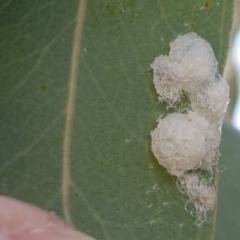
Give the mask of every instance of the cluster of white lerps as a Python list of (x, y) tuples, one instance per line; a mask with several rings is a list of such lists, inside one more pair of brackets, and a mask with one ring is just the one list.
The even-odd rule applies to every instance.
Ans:
[(229, 100), (229, 88), (226, 82), (218, 73), (218, 65), (212, 49), (209, 43), (194, 33), (188, 33), (188, 34), (180, 36), (174, 41), (170, 43), (170, 49), (169, 56), (161, 55), (155, 59), (151, 66), (154, 73), (154, 77), (153, 81), (158, 95), (159, 101), (164, 101), (173, 107), (178, 106), (182, 99), (187, 97), (189, 103), (187, 109), (177, 109), (178, 112), (169, 114), (164, 118), (160, 118), (154, 131), (151, 132), (152, 142), (152, 150), (159, 163), (166, 168), (169, 173), (177, 177), (178, 189), (189, 198), (186, 205), (191, 204), (195, 207), (195, 213), (197, 217), (196, 224), (200, 226), (203, 222), (207, 220), (208, 213), (213, 210), (216, 202), (216, 193), (213, 175), (214, 171), (217, 167), (219, 155), (219, 147), (221, 136), (221, 130), (224, 114), (226, 111)]

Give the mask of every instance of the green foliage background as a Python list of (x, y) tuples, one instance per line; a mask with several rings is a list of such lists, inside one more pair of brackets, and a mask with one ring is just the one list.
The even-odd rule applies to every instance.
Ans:
[[(214, 235), (214, 223), (205, 224), (201, 229), (194, 226), (195, 218), (184, 211), (184, 200), (177, 190), (175, 182), (157, 162), (150, 150), (150, 131), (155, 127), (158, 116), (165, 111), (165, 105), (158, 104), (157, 96), (152, 83), (152, 72), (148, 66), (159, 54), (167, 54), (169, 50), (169, 42), (179, 35), (194, 31), (211, 43), (219, 63), (219, 68), (222, 73), (228, 49), (232, 12), (232, 1), (170, 0), (166, 1), (154, 0), (150, 1), (138, 0), (88, 0), (82, 39), (71, 151), (71, 184), (69, 200), (69, 207), (74, 226), (99, 239), (173, 239), (212, 239)], [(66, 106), (76, 15), (79, 1), (51, 0), (20, 0), (16, 1), (0, 0), (0, 84), (0, 109), (1, 113), (0, 126), (0, 147), (1, 151), (0, 166), (0, 192), (37, 205), (63, 216), (61, 187), (62, 173), (62, 146), (65, 117), (64, 110)]]

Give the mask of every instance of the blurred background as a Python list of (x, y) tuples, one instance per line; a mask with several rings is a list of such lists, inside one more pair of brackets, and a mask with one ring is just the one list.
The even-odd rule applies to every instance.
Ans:
[(230, 86), (230, 101), (227, 114), (226, 115), (226, 120), (223, 127), (223, 132), (221, 145), (220, 149), (221, 153), (219, 168), (221, 173), (219, 174), (218, 207), (215, 240), (236, 240), (240, 239), (240, 172), (239, 174), (240, 166), (240, 92), (240, 0), (235, 0), (235, 3), (233, 17), (233, 24), (231, 36), (229, 52), (224, 73), (224, 76)]
[(233, 19), (233, 26), (231, 35), (231, 39), (229, 53), (225, 70), (224, 75), (228, 82), (230, 86), (230, 98), (231, 100), (229, 105), (228, 112), (226, 117), (227, 119), (226, 120), (231, 122), (236, 129), (240, 130), (240, 98), (239, 94), (240, 86), (239, 82), (240, 78), (240, 0), (235, 0), (234, 14)]

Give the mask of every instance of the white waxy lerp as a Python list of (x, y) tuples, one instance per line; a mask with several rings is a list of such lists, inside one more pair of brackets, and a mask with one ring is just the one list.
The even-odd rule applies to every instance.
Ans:
[[(186, 204), (192, 203), (195, 208), (196, 218), (195, 224), (201, 226), (204, 222), (208, 220), (209, 212), (213, 211), (216, 203), (216, 192), (214, 178), (214, 172), (217, 168), (219, 155), (219, 147), (221, 136), (221, 129), (224, 115), (226, 111), (229, 100), (229, 88), (226, 82), (220, 75), (217, 68), (217, 62), (210, 44), (205, 40), (194, 33), (188, 33), (188, 34), (180, 36), (170, 44), (170, 49), (169, 56), (161, 55), (155, 58), (154, 62), (150, 65), (153, 70), (153, 82), (158, 95), (159, 102), (163, 101), (167, 102), (170, 107), (174, 107), (179, 113), (169, 113), (165, 118), (159, 119), (156, 127), (151, 133), (151, 148), (160, 165), (166, 168), (170, 174), (177, 177), (177, 185), (180, 192), (188, 197)], [(184, 100), (185, 96), (188, 99), (185, 106), (178, 103)]]
[(193, 112), (189, 112), (188, 114), (174, 113), (168, 115), (164, 118), (159, 120), (159, 122), (157, 126), (153, 132), (151, 132), (152, 140), (152, 150), (159, 163), (166, 168), (169, 173), (179, 177), (183, 175), (186, 171), (191, 170), (197, 167), (200, 162), (206, 151), (206, 138), (208, 130), (209, 125), (205, 118)]

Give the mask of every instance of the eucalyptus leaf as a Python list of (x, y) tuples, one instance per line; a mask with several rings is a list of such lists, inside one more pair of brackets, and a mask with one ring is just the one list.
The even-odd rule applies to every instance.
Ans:
[[(213, 0), (209, 1), (175, 0), (162, 1), (158, 0), (98, 0), (86, 1), (22, 0), (0, 0), (0, 77), (1, 81), (0, 108), (1, 113), (0, 130), (1, 134), (0, 141), (1, 154), (0, 165), (0, 193), (26, 201), (52, 211), (69, 220), (79, 229), (98, 239), (134, 239), (205, 240), (213, 238), (215, 220), (214, 213), (211, 222), (199, 228), (194, 225), (195, 217), (184, 210), (185, 200), (176, 187), (175, 180), (157, 162), (150, 150), (150, 131), (154, 129), (158, 116), (166, 111), (164, 103), (159, 105), (152, 81), (153, 75), (149, 66), (157, 55), (169, 53), (169, 43), (179, 35), (194, 31), (211, 43), (219, 63), (219, 68), (222, 73), (227, 54), (231, 24), (232, 0)], [(69, 102), (69, 84), (73, 71), (77, 76), (74, 99), (73, 126), (69, 134), (70, 154), (67, 162), (63, 162), (66, 118), (69, 114), (66, 107)], [(76, 41), (76, 26), (80, 19), (84, 20), (82, 31), (78, 33), (82, 40)], [(74, 46), (81, 48), (79, 57), (71, 61)], [(64, 185), (65, 177), (69, 174), (70, 181)], [(78, 15), (79, 6), (83, 7), (82, 12)], [(72, 69), (74, 63), (77, 67), (77, 71)]]

